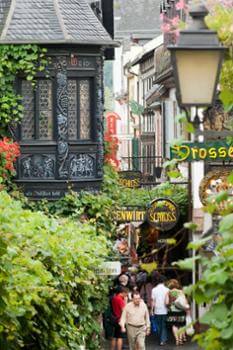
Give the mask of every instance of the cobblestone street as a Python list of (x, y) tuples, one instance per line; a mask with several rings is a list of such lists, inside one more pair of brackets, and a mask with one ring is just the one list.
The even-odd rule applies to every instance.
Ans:
[(146, 350), (153, 350), (157, 349), (170, 350), (180, 349), (185, 350), (198, 350), (197, 345), (190, 342), (189, 342), (184, 345), (177, 347), (179, 346), (175, 346), (174, 342), (170, 342), (165, 346), (159, 346), (157, 341), (156, 337), (151, 336), (147, 339), (147, 343)]
[[(197, 350), (198, 348), (196, 344), (189, 342), (181, 346), (175, 346), (174, 342), (170, 341), (166, 346), (159, 346), (157, 340), (155, 336), (151, 336), (147, 338), (146, 345), (146, 350), (155, 350), (159, 349), (164, 350), (179, 350), (177, 349), (186, 350)], [(107, 344), (104, 346), (103, 350), (109, 350), (110, 348), (109, 343), (105, 343)], [(124, 350), (128, 350), (129, 349), (128, 346), (126, 346), (122, 349)]]

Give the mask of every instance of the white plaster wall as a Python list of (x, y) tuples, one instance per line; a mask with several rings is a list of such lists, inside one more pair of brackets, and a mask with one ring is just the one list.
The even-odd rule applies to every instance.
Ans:
[(193, 208), (195, 209), (202, 208), (202, 204), (199, 197), (199, 187), (200, 183), (204, 176), (204, 162), (202, 161), (198, 162), (193, 162), (191, 163), (192, 181), (192, 188), (193, 204)]

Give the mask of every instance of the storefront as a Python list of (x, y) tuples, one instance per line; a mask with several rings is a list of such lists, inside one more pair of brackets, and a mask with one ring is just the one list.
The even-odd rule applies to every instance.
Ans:
[(168, 278), (177, 278), (184, 284), (190, 283), (190, 273), (186, 271), (181, 271), (173, 263), (177, 261), (183, 259), (188, 256), (187, 245), (189, 241), (188, 231), (182, 226), (188, 218), (180, 214), (180, 210), (176, 203), (169, 198), (156, 198), (148, 204), (147, 208), (139, 207), (124, 207), (117, 211), (115, 217), (118, 224), (117, 237), (114, 247), (114, 251), (119, 257), (122, 265), (127, 266), (129, 270), (138, 271), (146, 271), (149, 275), (154, 271), (164, 274)]

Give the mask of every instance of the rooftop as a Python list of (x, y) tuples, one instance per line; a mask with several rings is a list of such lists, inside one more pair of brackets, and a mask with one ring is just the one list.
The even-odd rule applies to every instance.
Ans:
[(17, 44), (26, 43), (49, 44), (57, 44), (62, 43), (103, 45), (110, 46), (115, 44), (101, 23), (95, 15), (86, 0), (0, 0), (0, 44)]
[(114, 0), (114, 14), (115, 34), (115, 38), (120, 38), (130, 36), (136, 34), (147, 37), (148, 40), (160, 34), (161, 32), (160, 25), (161, 27), (160, 18), (160, 0)]

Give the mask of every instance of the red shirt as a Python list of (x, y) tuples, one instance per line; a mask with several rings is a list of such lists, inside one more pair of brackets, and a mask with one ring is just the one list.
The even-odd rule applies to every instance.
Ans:
[(120, 320), (123, 309), (124, 308), (126, 304), (124, 299), (121, 294), (116, 294), (112, 299), (112, 307), (113, 313), (117, 319), (117, 323)]

